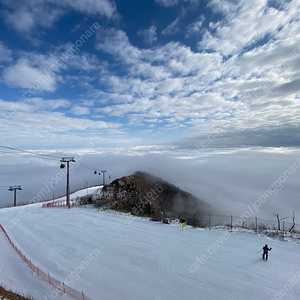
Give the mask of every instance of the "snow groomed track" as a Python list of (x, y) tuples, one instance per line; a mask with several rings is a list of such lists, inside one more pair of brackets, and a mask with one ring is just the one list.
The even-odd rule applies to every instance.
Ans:
[[(34, 204), (29, 211), (17, 219), (16, 215), (20, 216), (20, 207), (0, 210), (0, 221), (17, 247), (36, 265), (60, 281), (64, 281), (71, 276), (73, 280), (71, 286), (84, 293), (93, 300), (146, 299), (152, 300), (199, 299), (213, 300), (218, 299), (258, 299), (279, 299), (284, 292), (291, 299), (300, 299), (300, 276), (299, 245), (260, 236), (252, 233), (240, 232), (233, 232), (228, 235), (226, 230), (182, 229), (177, 225), (168, 225), (126, 215), (103, 212), (86, 208), (61, 208), (53, 209), (41, 208), (41, 204)], [(263, 261), (260, 253), (255, 254), (266, 242), (273, 248), (268, 262)], [(208, 258), (204, 261), (200, 258), (204, 255)], [(99, 255), (92, 255), (96, 250)]]

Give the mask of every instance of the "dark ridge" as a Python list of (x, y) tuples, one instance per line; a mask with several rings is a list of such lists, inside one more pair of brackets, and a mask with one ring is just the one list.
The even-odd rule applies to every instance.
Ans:
[(212, 211), (212, 207), (209, 204), (189, 193), (180, 189), (174, 185), (155, 176), (145, 172), (137, 171), (133, 175), (125, 176), (115, 180), (103, 188), (103, 192), (100, 198), (97, 202), (98, 206), (107, 206), (117, 210), (122, 210), (139, 215), (154, 215), (168, 217), (176, 217), (180, 216), (184, 218), (190, 217), (194, 215), (208, 214)]

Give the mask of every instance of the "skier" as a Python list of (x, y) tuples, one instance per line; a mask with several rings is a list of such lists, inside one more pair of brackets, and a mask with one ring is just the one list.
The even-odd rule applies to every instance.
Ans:
[(267, 262), (268, 258), (268, 251), (271, 251), (272, 249), (273, 248), (268, 248), (268, 246), (266, 243), (265, 246), (262, 248), (263, 252), (263, 256), (262, 254), (263, 260), (266, 260)]

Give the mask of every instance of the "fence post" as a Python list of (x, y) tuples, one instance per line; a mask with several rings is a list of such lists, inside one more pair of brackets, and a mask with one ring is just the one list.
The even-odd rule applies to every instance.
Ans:
[(48, 282), (50, 285), (50, 276), (48, 272)]
[(84, 294), (82, 290), (82, 300), (84, 300)]
[(230, 222), (231, 226), (231, 232), (232, 230), (233, 225), (232, 221), (233, 219), (231, 214), (231, 222), (230, 220), (231, 224)]
[(211, 215), (209, 213), (209, 229), (211, 229)]
[(258, 229), (258, 226), (257, 228), (258, 222), (257, 217), (255, 217), (255, 229), (256, 233)]
[(37, 274), (39, 277), (39, 267), (37, 267)]

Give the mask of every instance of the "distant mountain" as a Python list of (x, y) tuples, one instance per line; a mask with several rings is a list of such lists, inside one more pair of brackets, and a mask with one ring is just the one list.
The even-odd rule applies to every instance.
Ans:
[(134, 213), (138, 215), (154, 215), (161, 216), (161, 211), (165, 217), (170, 216), (176, 217), (180, 216), (186, 218), (196, 214), (206, 214), (211, 212), (212, 208), (210, 205), (187, 192), (180, 189), (174, 185), (167, 182), (158, 177), (152, 175), (148, 173), (138, 171), (132, 175), (126, 176), (115, 180), (104, 187), (102, 195), (98, 202), (100, 206), (108, 205), (109, 207)]

